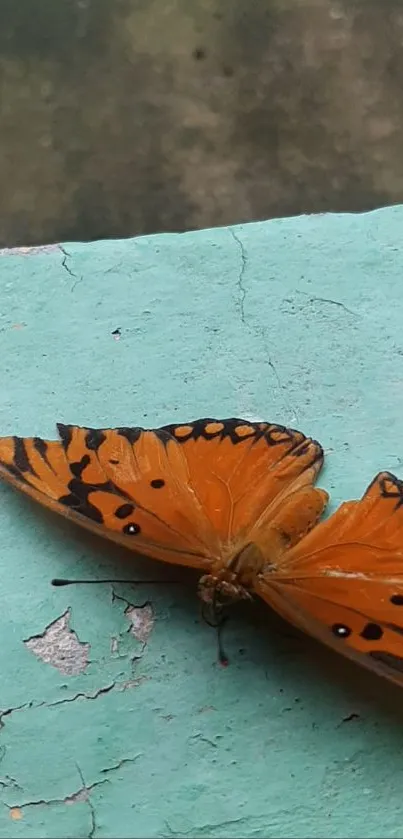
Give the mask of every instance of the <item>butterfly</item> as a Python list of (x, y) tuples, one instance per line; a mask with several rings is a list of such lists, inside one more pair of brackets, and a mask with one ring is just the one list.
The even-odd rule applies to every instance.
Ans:
[(14, 437), (0, 438), (0, 476), (35, 500), (88, 529), (149, 557), (201, 570), (199, 593), (205, 604), (260, 596), (279, 614), (300, 629), (392, 681), (403, 684), (403, 596), (403, 482), (387, 471), (377, 474), (360, 501), (346, 501), (327, 519), (319, 522), (328, 500), (328, 493), (314, 485), (325, 455), (319, 443), (298, 431), (274, 424), (236, 419), (221, 420), (206, 418), (185, 424), (167, 425), (157, 429), (134, 427), (97, 429), (58, 424), (59, 441)]

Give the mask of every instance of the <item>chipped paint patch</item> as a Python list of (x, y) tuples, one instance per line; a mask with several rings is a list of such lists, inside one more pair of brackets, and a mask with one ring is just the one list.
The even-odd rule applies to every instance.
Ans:
[(41, 660), (53, 666), (66, 675), (76, 675), (83, 672), (87, 668), (90, 645), (79, 640), (77, 635), (69, 626), (71, 612), (69, 608), (64, 614), (47, 626), (43, 633), (32, 637), (24, 641), (25, 646)]
[(130, 622), (131, 625), (129, 631), (137, 640), (146, 645), (154, 625), (154, 613), (151, 604), (147, 603), (141, 607), (137, 607), (129, 605), (125, 610), (125, 615)]

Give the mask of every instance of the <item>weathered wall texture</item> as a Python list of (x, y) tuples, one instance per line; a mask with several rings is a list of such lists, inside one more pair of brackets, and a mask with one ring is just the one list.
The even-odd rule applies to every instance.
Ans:
[[(402, 689), (389, 685), (291, 629), (259, 602), (233, 608), (223, 636), (230, 667), (217, 665), (216, 634), (200, 620), (195, 575), (144, 559), (83, 532), (0, 484), (0, 838), (11, 839), (268, 839), (400, 839), (403, 835), (403, 757)], [(318, 483), (330, 492), (332, 509), (344, 499), (358, 497), (380, 468), (403, 474), (402, 206), (354, 216), (320, 215), (175, 235), (42, 248), (0, 254), (1, 433), (55, 437), (55, 420), (97, 427), (180, 422), (203, 416), (246, 416), (289, 424), (321, 440), (327, 458)], [(128, 584), (51, 587), (51, 577), (149, 580), (142, 587)]]
[(6, 245), (56, 240), (122, 236), (154, 231), (188, 229), (311, 211), (363, 209), (403, 200), (403, 157), (401, 152), (403, 49), (403, 7), (398, 0), (219, 0), (59, 0), (36, 0), (34, 10), (31, 0), (2, 0), (2, 25), (0, 31), (1, 116), (0, 129), (1, 243)]

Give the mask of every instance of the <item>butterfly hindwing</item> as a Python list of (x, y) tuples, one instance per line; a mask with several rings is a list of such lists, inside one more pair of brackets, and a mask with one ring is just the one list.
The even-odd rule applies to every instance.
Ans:
[(0, 437), (0, 475), (44, 505), (74, 520), (83, 526), (150, 556), (170, 562), (208, 569), (228, 548), (247, 539), (257, 522), (274, 513), (279, 500), (299, 489), (311, 486), (322, 464), (323, 454), (320, 445), (299, 432), (268, 423), (253, 423), (239, 419), (220, 420), (204, 419), (187, 424), (171, 425), (151, 430), (134, 427), (111, 429), (92, 429), (58, 424), (60, 441), (46, 441), (39, 438)]
[(376, 476), (361, 500), (346, 502), (328, 519), (321, 523), (284, 555), (275, 573), (263, 572), (257, 586), (258, 593), (285, 618), (300, 628), (339, 651), (392, 680), (403, 684), (403, 482), (390, 473), (384, 472)]

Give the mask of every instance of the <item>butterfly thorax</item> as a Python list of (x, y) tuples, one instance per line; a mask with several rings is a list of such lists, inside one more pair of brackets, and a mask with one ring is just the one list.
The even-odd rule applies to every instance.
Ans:
[(251, 599), (256, 577), (266, 563), (257, 545), (250, 543), (235, 553), (219, 560), (213, 565), (210, 573), (202, 577), (199, 582), (199, 595), (203, 602), (210, 604), (217, 601), (233, 601)]

